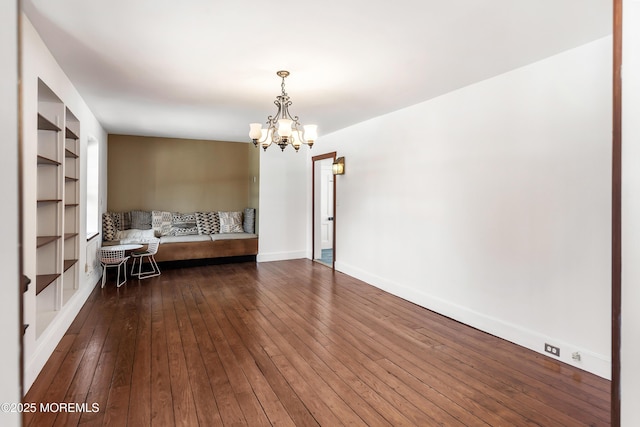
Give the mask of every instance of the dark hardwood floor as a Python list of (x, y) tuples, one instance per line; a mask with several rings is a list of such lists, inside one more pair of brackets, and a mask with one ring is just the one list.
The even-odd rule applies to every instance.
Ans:
[(111, 280), (104, 289), (96, 288), (25, 398), (25, 402), (77, 403), (79, 411), (25, 413), (24, 426), (173, 426), (262, 425), (333, 426), (341, 425), (496, 426), (609, 426), (609, 382), (441, 316), (306, 259), (280, 262), (231, 264), (168, 270), (158, 277), (141, 281), (131, 280), (117, 291)]

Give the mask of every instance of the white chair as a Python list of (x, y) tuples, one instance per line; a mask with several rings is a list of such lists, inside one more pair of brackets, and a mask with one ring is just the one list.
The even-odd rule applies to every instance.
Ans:
[[(105, 285), (107, 268), (113, 267), (113, 268), (117, 267), (118, 269), (116, 282), (118, 287), (122, 286), (127, 280), (126, 274), (127, 270), (126, 264), (129, 257), (125, 255), (125, 250), (113, 250), (101, 248), (100, 251), (100, 261), (103, 266), (102, 289)], [(123, 271), (123, 278), (120, 282), (120, 276), (121, 266), (124, 266)]]
[[(156, 239), (148, 243), (147, 250), (140, 252), (133, 252), (131, 255), (133, 260), (132, 264), (131, 275), (136, 277), (139, 279), (144, 279), (161, 275), (160, 270), (154, 256), (157, 252), (159, 244), (159, 240)], [(143, 257), (147, 257), (151, 270), (143, 271), (142, 269), (143, 261)], [(137, 272), (135, 271), (136, 261), (138, 264), (138, 268)]]

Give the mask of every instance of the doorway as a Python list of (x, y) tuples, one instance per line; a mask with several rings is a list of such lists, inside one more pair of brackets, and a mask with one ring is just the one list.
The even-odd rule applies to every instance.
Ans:
[(336, 236), (335, 220), (336, 192), (336, 183), (335, 178), (332, 172), (332, 165), (337, 154), (334, 152), (312, 157), (312, 259), (316, 262), (321, 263), (335, 269), (336, 250), (335, 246)]

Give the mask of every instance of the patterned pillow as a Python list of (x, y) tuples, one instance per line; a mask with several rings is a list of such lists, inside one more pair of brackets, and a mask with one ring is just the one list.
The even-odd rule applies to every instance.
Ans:
[(172, 217), (171, 223), (172, 227), (185, 228), (196, 227), (196, 218), (195, 213), (185, 213), (173, 212)]
[(244, 211), (243, 230), (247, 233), (255, 233), (255, 209), (251, 208), (246, 208)]
[(168, 234), (168, 236), (178, 236), (193, 235), (197, 235), (198, 233), (198, 229), (196, 226), (192, 227), (174, 227), (172, 226)]
[(196, 219), (196, 223), (199, 234), (216, 234), (220, 232), (220, 222), (219, 217), (217, 212), (195, 212)]
[(117, 230), (123, 230), (123, 223), (124, 221), (123, 216), (121, 212), (107, 212), (108, 215), (111, 216), (113, 222), (116, 229)]
[(114, 222), (115, 226), (117, 230), (126, 230), (131, 228), (131, 212), (109, 212)]
[(161, 211), (152, 211), (152, 228), (154, 229), (154, 233), (156, 237), (167, 236), (171, 229), (172, 216), (171, 212)]
[(147, 230), (152, 228), (152, 214), (148, 211), (143, 211), (135, 210), (130, 212), (131, 222), (131, 229)]
[(116, 227), (115, 223), (111, 214), (107, 212), (102, 214), (103, 241), (107, 241), (116, 240), (116, 235), (119, 230)]
[(180, 236), (198, 234), (198, 230), (196, 224), (196, 218), (195, 213), (184, 213), (174, 212), (172, 214), (171, 227), (168, 235), (173, 236)]
[(220, 233), (232, 233), (243, 232), (242, 212), (218, 212), (220, 219)]

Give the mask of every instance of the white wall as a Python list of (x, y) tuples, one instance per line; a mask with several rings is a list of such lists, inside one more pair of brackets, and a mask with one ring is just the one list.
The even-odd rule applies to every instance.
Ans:
[(623, 44), (622, 115), (622, 291), (621, 382), (621, 417), (623, 426), (640, 426), (640, 412), (637, 407), (640, 400), (640, 118), (640, 29), (638, 25), (640, 21), (640, 0), (625, 0), (623, 4)]
[[(3, 203), (3, 207), (0, 211), (0, 221), (4, 226), (3, 243), (0, 247), (0, 327), (0, 341), (3, 345), (0, 354), (0, 402), (17, 403), (21, 402), (20, 383), (20, 334), (22, 323), (19, 313), (19, 303), (21, 296), (19, 289), (18, 202), (18, 127), (18, 93), (17, 6), (17, 1), (0, 1), (0, 77), (0, 130), (2, 134), (2, 155), (0, 159), (0, 185)], [(21, 414), (0, 411), (0, 426), (19, 426), (21, 419)]]
[(311, 178), (306, 178), (307, 159), (302, 150), (307, 150), (306, 146), (301, 148), (301, 152), (296, 153), (290, 146), (283, 153), (278, 146), (272, 146), (260, 154), (259, 211), (259, 248), (258, 261), (273, 261), (277, 260), (303, 258), (307, 256), (307, 223), (309, 214), (306, 209), (307, 190), (311, 183)]
[(334, 150), (346, 159), (346, 175), (337, 177), (337, 269), (424, 306), (539, 352), (546, 341), (561, 348), (561, 360), (572, 364), (571, 353), (579, 350), (583, 360), (576, 365), (604, 377), (610, 377), (610, 249), (611, 41), (608, 37), (434, 99), (319, 138), (315, 154)]
[[(33, 279), (36, 275), (35, 266), (35, 246), (27, 242), (35, 242), (36, 200), (36, 166), (35, 162), (37, 149), (37, 86), (38, 78), (42, 79), (73, 113), (80, 123), (80, 152), (81, 166), (80, 203), (84, 208), (86, 201), (86, 149), (88, 136), (92, 135), (100, 141), (102, 158), (102, 183), (106, 182), (106, 152), (107, 134), (101, 126), (70, 81), (59, 66), (26, 16), (22, 13), (22, 41), (23, 157), (24, 172), (23, 177), (23, 238), (26, 243), (24, 249), (24, 274)], [(80, 239), (79, 261), (80, 271), (80, 288), (67, 304), (68, 308), (59, 314), (43, 334), (36, 340), (34, 327), (28, 328), (24, 338), (25, 370), (25, 393), (31, 385), (98, 280), (100, 271), (91, 268), (84, 274), (84, 268), (86, 261), (86, 240)], [(35, 286), (31, 286), (24, 303), (25, 323), (33, 325), (35, 321)], [(80, 229), (84, 231), (86, 222), (86, 211), (83, 207), (80, 212)], [(100, 191), (104, 200), (106, 192), (105, 188)]]

